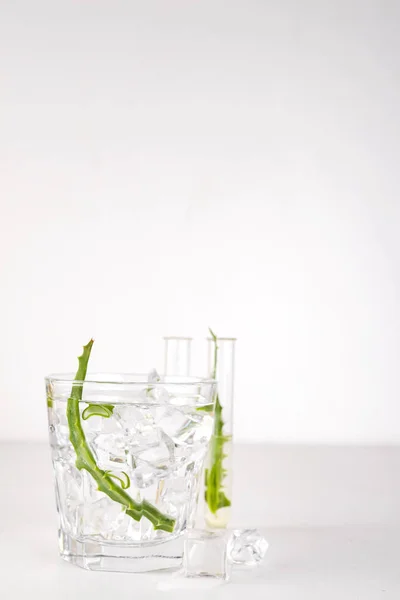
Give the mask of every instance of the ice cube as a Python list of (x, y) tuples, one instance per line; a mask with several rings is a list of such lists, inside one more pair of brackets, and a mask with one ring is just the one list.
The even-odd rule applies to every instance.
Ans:
[(154, 419), (152, 413), (148, 408), (131, 405), (121, 405), (114, 408), (114, 416), (123, 430), (128, 434), (144, 433), (154, 426)]
[(169, 399), (169, 394), (166, 388), (162, 387), (163, 386), (149, 384), (149, 386), (140, 392), (140, 396), (145, 403), (152, 403), (163, 404), (168, 403)]
[(181, 445), (176, 445), (174, 454), (176, 463), (181, 465), (185, 465), (186, 470), (189, 474), (190, 471), (197, 470), (197, 467), (202, 465), (207, 451), (207, 445), (203, 443), (188, 445), (183, 444)]
[(116, 434), (120, 434), (122, 430), (121, 425), (117, 419), (113, 415), (107, 418), (106, 417), (94, 415), (86, 419), (81, 421), (85, 434), (88, 440), (91, 441), (100, 433)]
[(160, 508), (162, 511), (175, 519), (179, 529), (182, 528), (187, 521), (189, 504), (191, 498), (190, 494), (191, 484), (191, 480), (188, 478), (176, 476), (159, 481), (158, 497), (160, 498), (161, 502)]
[(106, 539), (112, 537), (112, 533), (118, 529), (122, 522), (125, 516), (125, 512), (120, 504), (104, 496), (92, 503), (85, 502), (80, 508), (80, 521), (82, 530), (80, 534), (87, 535), (98, 535)]
[(154, 368), (150, 370), (148, 374), (147, 379), (149, 383), (157, 383), (161, 381), (161, 377), (160, 376), (155, 368)]
[(235, 530), (233, 531), (228, 544), (228, 553), (230, 562), (236, 565), (251, 566), (255, 566), (262, 561), (268, 549), (269, 545), (267, 541), (262, 534), (255, 529), (244, 529), (242, 530)]
[(213, 424), (213, 420), (211, 416), (207, 414), (195, 414), (183, 412), (182, 410), (170, 406), (166, 406), (161, 414), (161, 411), (157, 416), (157, 424), (173, 441), (177, 445), (186, 445), (207, 444), (210, 438)]
[(174, 464), (174, 444), (170, 438), (161, 430), (157, 430), (156, 432), (158, 443), (145, 447), (138, 447), (135, 451), (138, 466), (144, 463), (158, 470), (167, 470)]
[(226, 581), (230, 578), (231, 567), (227, 555), (227, 535), (225, 531), (211, 532), (203, 530), (189, 529), (188, 528), (184, 542), (183, 567), (183, 572), (186, 577), (211, 577), (221, 579)]
[(98, 484), (88, 472), (82, 469), (82, 482), (84, 498), (84, 502), (94, 502), (104, 497), (104, 494), (98, 490)]
[(147, 435), (146, 444), (136, 445), (129, 446), (129, 454), (128, 463), (132, 470), (133, 484), (142, 489), (147, 488), (153, 484), (156, 479), (164, 478), (169, 473), (175, 469), (174, 444), (161, 430), (155, 428), (151, 435)]
[(71, 444), (64, 446), (57, 446), (53, 447), (52, 452), (53, 459), (59, 463), (65, 465), (69, 465), (73, 467), (75, 466), (76, 458), (76, 452)]
[(80, 471), (73, 466), (61, 461), (55, 460), (53, 463), (54, 467), (56, 490), (56, 498), (58, 510), (63, 529), (73, 535), (77, 535), (78, 517), (77, 511), (79, 507), (83, 502), (82, 476)]
[(135, 462), (132, 466), (133, 470), (133, 474), (131, 480), (134, 486), (140, 489), (144, 489), (152, 486), (159, 472), (155, 469), (147, 465), (142, 465), (138, 466)]
[(62, 402), (53, 402), (52, 417), (52, 421), (49, 426), (50, 436), (51, 443), (60, 446), (71, 446), (69, 435), (70, 435), (68, 422), (66, 412), (66, 403)]
[(107, 434), (100, 433), (92, 440), (92, 446), (97, 459), (98, 466), (102, 469), (109, 470), (119, 466), (121, 468), (127, 465), (127, 453), (128, 455), (127, 438), (122, 434)]
[(165, 406), (162, 412), (161, 409), (157, 415), (157, 424), (170, 438), (174, 440), (178, 438), (183, 430), (187, 427), (191, 425), (191, 421), (186, 417), (186, 415), (179, 410), (169, 406)]
[(138, 432), (135, 434), (130, 436), (128, 439), (129, 453), (134, 457), (136, 457), (147, 450), (154, 448), (158, 446), (160, 442), (160, 435), (158, 429), (151, 429), (142, 432)]
[(180, 477), (172, 477), (160, 483), (161, 488), (160, 495), (164, 503), (181, 504), (187, 502), (189, 498), (190, 488), (190, 480), (186, 478)]
[(137, 542), (147, 541), (156, 537), (156, 532), (151, 522), (146, 517), (142, 517), (139, 522), (125, 514), (124, 518), (118, 527), (113, 533), (112, 539), (117, 541), (132, 542), (132, 541)]
[(152, 369), (148, 374), (147, 380), (149, 384), (146, 389), (142, 390), (140, 394), (141, 398), (147, 403), (152, 402), (161, 403), (165, 403), (169, 401), (169, 394), (166, 388), (162, 386), (153, 384), (159, 384), (161, 381), (161, 377), (156, 370), (157, 369)]

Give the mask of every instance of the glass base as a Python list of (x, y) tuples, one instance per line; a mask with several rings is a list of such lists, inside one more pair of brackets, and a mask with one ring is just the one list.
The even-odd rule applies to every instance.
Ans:
[(97, 571), (130, 572), (144, 572), (168, 569), (176, 569), (182, 566), (183, 546), (183, 535), (171, 540), (156, 544), (144, 545), (110, 544), (87, 540), (81, 541), (75, 539), (59, 529), (59, 545), (61, 557), (68, 562), (85, 569)]

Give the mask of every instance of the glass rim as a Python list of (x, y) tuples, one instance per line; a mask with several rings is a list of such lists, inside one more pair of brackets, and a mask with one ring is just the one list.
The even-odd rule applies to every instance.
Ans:
[(179, 340), (188, 341), (192, 341), (193, 339), (192, 337), (178, 336), (165, 336), (162, 338), (166, 341), (171, 340)]
[[(160, 374), (161, 380), (153, 382), (148, 380), (148, 374), (138, 373), (128, 373), (116, 372), (112, 373), (104, 372), (89, 373), (87, 377), (83, 380), (79, 380), (75, 379), (75, 373), (70, 372), (64, 373), (52, 373), (44, 377), (46, 383), (73, 384), (77, 385), (84, 384), (114, 385), (119, 386), (132, 386), (163, 387), (171, 385), (185, 386), (192, 385), (213, 385), (217, 384), (217, 380), (209, 377), (191, 376), (167, 375)], [(121, 381), (121, 376), (125, 378)], [(104, 379), (99, 378), (103, 375)]]
[[(236, 342), (237, 340), (237, 338), (231, 337), (217, 337), (216, 340), (217, 342), (222, 341), (222, 342), (227, 341)], [(214, 338), (210, 337), (207, 337), (206, 339), (213, 342), (215, 341)]]

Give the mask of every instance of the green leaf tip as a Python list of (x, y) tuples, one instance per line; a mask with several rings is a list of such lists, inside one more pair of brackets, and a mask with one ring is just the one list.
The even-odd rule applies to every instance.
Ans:
[(218, 341), (217, 340), (217, 337), (215, 333), (214, 333), (210, 327), (209, 328), (208, 327), (210, 334), (212, 337), (214, 342)]
[(83, 353), (84, 355), (85, 351), (91, 350), (92, 347), (94, 343), (94, 339), (92, 337), (87, 344), (83, 346)]

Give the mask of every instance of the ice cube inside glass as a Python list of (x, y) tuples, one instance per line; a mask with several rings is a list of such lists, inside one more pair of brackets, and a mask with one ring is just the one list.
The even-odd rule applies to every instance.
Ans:
[(193, 529), (186, 532), (184, 544), (183, 567), (183, 574), (187, 577), (211, 577), (227, 581), (230, 576), (231, 566), (228, 560), (227, 549), (227, 533), (223, 530), (214, 532), (205, 530)]
[(159, 382), (148, 382), (146, 376), (132, 375), (88, 374), (83, 384), (82, 399), (77, 400), (71, 389), (80, 384), (73, 381), (74, 375), (50, 375), (46, 380), (47, 406), (59, 525), (59, 542), (61, 556), (73, 564), (93, 570), (130, 571), (134, 572), (179, 567), (182, 562), (184, 532), (194, 524), (202, 468), (213, 426), (213, 412), (203, 409), (213, 403), (215, 381), (191, 377), (161, 377)]

